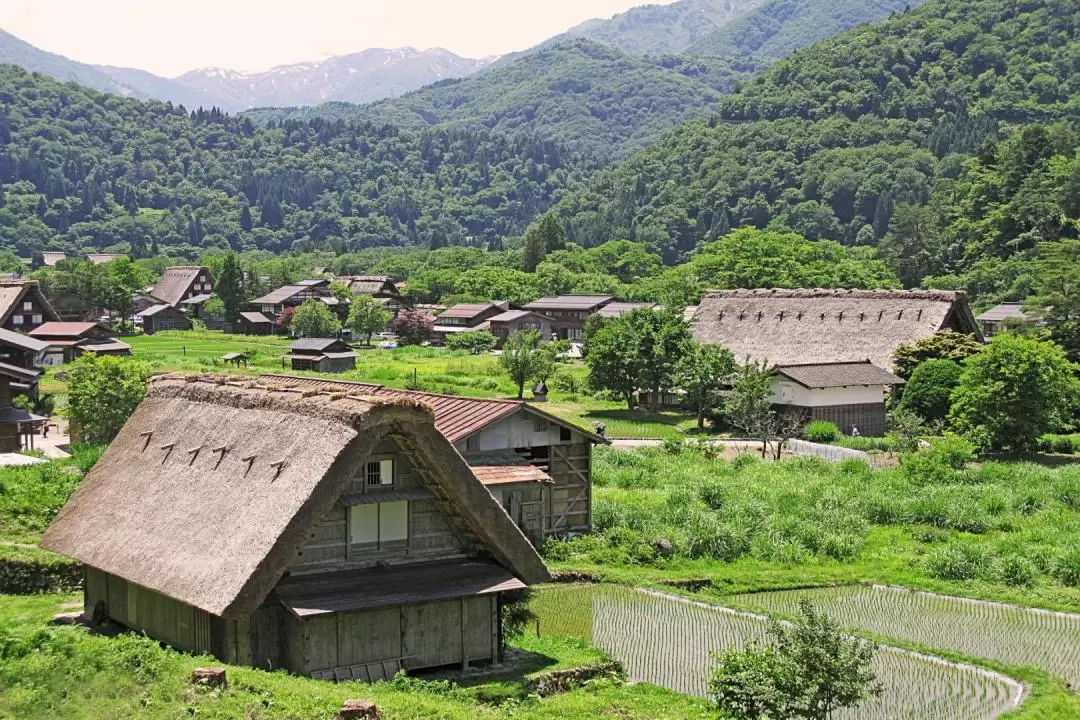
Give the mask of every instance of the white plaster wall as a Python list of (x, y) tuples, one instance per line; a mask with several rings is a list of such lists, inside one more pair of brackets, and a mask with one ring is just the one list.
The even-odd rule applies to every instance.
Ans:
[[(520, 411), (495, 423), (473, 436), (473, 444), (468, 448), (468, 452), (481, 452), (503, 450), (511, 450), (515, 448), (560, 444), (560, 426), (524, 411)], [(535, 423), (546, 423), (546, 430), (538, 431)], [(466, 452), (466, 441), (457, 445), (460, 452)], [(581, 436), (575, 432), (572, 442), (581, 442)]]
[(803, 407), (818, 407), (859, 404), (881, 403), (884, 399), (886, 386), (873, 386), (869, 387), (857, 386), (816, 389), (809, 389), (789, 380), (778, 378), (773, 380), (772, 402), (777, 404), (792, 405)]

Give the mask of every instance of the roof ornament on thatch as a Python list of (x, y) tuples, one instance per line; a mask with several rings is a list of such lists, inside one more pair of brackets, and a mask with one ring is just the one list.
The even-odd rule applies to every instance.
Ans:
[(189, 465), (193, 464), (197, 458), (202, 446), (198, 446), (188, 450), (187, 453), (192, 457), (189, 461)]

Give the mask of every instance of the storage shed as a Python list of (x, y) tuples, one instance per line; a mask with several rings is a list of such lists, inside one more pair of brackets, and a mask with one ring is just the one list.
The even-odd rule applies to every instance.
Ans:
[(860, 434), (868, 436), (884, 436), (886, 415), (885, 404), (886, 393), (905, 382), (901, 378), (886, 370), (865, 361), (863, 362), (788, 365), (775, 368), (772, 385), (772, 402), (777, 405), (796, 408), (804, 412), (809, 420), (822, 420), (832, 422), (846, 434), (851, 435), (856, 427)]
[(332, 373), (337, 373), (355, 369), (355, 361), (358, 354), (341, 340), (332, 338), (302, 338), (295, 341), (289, 348), (290, 352), (282, 357), (290, 360), (292, 369)]
[(143, 402), (59, 514), (41, 541), (44, 547), (75, 558), (86, 566), (84, 598), (87, 615), (107, 618), (183, 650), (212, 654), (223, 661), (324, 678), (378, 680), (397, 671), (497, 661), (502, 653), (502, 595), (550, 577), (535, 550), (435, 426), (430, 410), (409, 399), (381, 400), (345, 392), (313, 394), (225, 376), (165, 376), (155, 380)]
[(168, 304), (162, 303), (147, 308), (135, 314), (136, 319), (140, 317), (144, 334), (151, 335), (156, 332), (170, 330), (187, 330), (192, 328), (191, 322), (186, 314), (178, 308)]

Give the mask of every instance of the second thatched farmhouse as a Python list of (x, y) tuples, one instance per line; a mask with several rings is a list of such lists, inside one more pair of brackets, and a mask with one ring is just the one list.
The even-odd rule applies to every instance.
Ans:
[(435, 429), (431, 411), (417, 400), (367, 397), (361, 393), (312, 393), (226, 377), (173, 376), (157, 379), (138, 409), (60, 513), (41, 541), (43, 546), (84, 563), (86, 614), (111, 620), (187, 651), (212, 654), (225, 661), (323, 678), (375, 680), (392, 676), (396, 670), (465, 665), (500, 659), (503, 594), (550, 578), (536, 551), (448, 441)]

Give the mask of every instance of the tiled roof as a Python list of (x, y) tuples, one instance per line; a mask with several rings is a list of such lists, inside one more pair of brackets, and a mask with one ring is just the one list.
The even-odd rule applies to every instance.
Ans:
[(459, 318), (470, 319), (475, 317), (486, 311), (490, 310), (494, 306), (490, 303), (475, 304), (465, 303), (460, 303), (452, 306), (440, 314), (439, 318)]
[(48, 347), (48, 343), (25, 335), (2, 328), (0, 328), (0, 344), (4, 344), (19, 347), (31, 352), (41, 352)]
[(524, 306), (525, 310), (588, 310), (608, 304), (613, 300), (613, 296), (607, 295), (563, 295), (555, 297), (543, 297)]
[(865, 361), (860, 363), (834, 363), (780, 366), (775, 369), (777, 373), (786, 377), (805, 387), (815, 389), (852, 386), (898, 385), (905, 383), (902, 379), (890, 372)]

